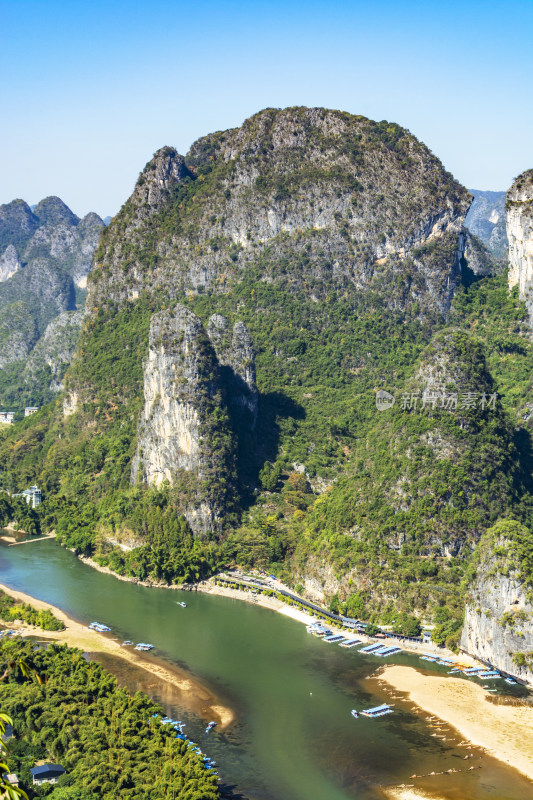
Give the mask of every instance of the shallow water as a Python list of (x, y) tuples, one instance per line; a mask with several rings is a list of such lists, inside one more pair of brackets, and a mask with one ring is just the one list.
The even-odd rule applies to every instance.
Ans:
[[(329, 645), (307, 634), (303, 625), (269, 610), (228, 598), (144, 587), (121, 581), (92, 569), (50, 540), (14, 547), (0, 543), (0, 582), (61, 608), (80, 622), (102, 621), (111, 626), (118, 639), (146, 640), (156, 645), (155, 656), (164, 663), (184, 667), (200, 678), (219, 698), (237, 711), (237, 720), (226, 733), (204, 734), (205, 722), (192, 713), (181, 710), (175, 695), (162, 683), (113, 658), (106, 663), (125, 685), (142, 688), (164, 704), (166, 711), (187, 723), (186, 733), (217, 761), (221, 780), (238, 794), (258, 800), (373, 800), (383, 797), (382, 789), (409, 783), (446, 800), (531, 800), (532, 782), (477, 750), (473, 759), (465, 760), (466, 749), (457, 747), (462, 738), (451, 730), (449, 742), (434, 738), (426, 715), (411, 709), (409, 704), (399, 703), (396, 713), (376, 720), (352, 719), (350, 709), (374, 706), (388, 698), (372, 675), (384, 660)], [(386, 662), (421, 666), (418, 657), (401, 655)], [(459, 773), (429, 776), (454, 768)], [(428, 776), (413, 782), (411, 774)], [(188, 604), (186, 609), (176, 604), (183, 599)]]

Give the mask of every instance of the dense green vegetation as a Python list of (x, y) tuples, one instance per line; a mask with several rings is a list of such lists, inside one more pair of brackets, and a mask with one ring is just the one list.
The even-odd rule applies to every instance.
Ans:
[(64, 627), (63, 623), (55, 617), (50, 609), (38, 611), (29, 604), (17, 602), (16, 600), (0, 590), (0, 618), (5, 622), (20, 620), (29, 624), (34, 625), (48, 631), (62, 630)]
[(0, 528), (4, 527), (8, 525), (12, 525), (14, 529), (23, 531), (27, 534), (32, 535), (40, 533), (40, 518), (34, 509), (26, 503), (24, 499), (9, 496), (6, 491), (0, 491)]
[[(460, 627), (471, 558), (483, 533), (501, 518), (511, 517), (532, 526), (531, 376), (533, 359), (523, 304), (507, 288), (505, 276), (477, 279), (465, 264), (449, 315), (443, 315), (450, 289), (458, 236), (450, 230), (400, 255), (411, 236), (420, 241), (420, 224), (451, 205), (457, 217), (467, 208), (468, 196), (430, 152), (401, 127), (322, 110), (270, 109), (248, 120), (240, 131), (221, 132), (198, 140), (185, 160), (166, 148), (145, 167), (133, 194), (102, 236), (91, 276), (91, 307), (66, 384), (65, 415), (51, 406), (7, 432), (0, 444), (0, 482), (11, 492), (35, 481), (46, 494), (38, 515), (44, 530), (55, 529), (61, 542), (124, 574), (165, 582), (193, 581), (229, 564), (264, 567), (305, 590), (324, 588), (326, 600), (345, 613), (413, 631), (421, 618), (435, 623), (435, 641), (453, 643)], [(195, 493), (194, 477), (156, 490), (131, 483), (131, 468), (143, 398), (143, 367), (152, 315), (184, 304), (205, 323), (213, 313), (245, 323), (255, 345), (259, 406), (257, 428), (251, 434), (238, 418), (210, 415), (206, 439), (213, 450), (234, 435), (239, 486), (230, 474), (208, 475), (208, 484), (221, 495), (228, 486), (236, 499), (223, 529), (193, 537), (182, 515), (186, 495)], [(180, 177), (169, 190), (153, 174), (162, 168), (178, 170)], [(389, 390), (397, 400), (389, 411), (376, 410), (376, 392)], [(273, 209), (275, 234), (255, 226)], [(433, 402), (421, 399), (428, 386), (437, 395)], [(342, 133), (327, 136), (326, 118)], [(456, 393), (456, 406), (443, 403)]]
[[(37, 650), (29, 643), (14, 640), (0, 642), (0, 662), (15, 665), (0, 687), (0, 706), (13, 720), (16, 737), (12, 742), (8, 757), (9, 769), (18, 774), (30, 798), (50, 796), (57, 800), (157, 800), (161, 798), (179, 800), (216, 800), (219, 794), (215, 776), (204, 768), (201, 757), (190, 750), (187, 742), (176, 739), (174, 731), (153, 717), (162, 710), (139, 692), (132, 696), (117, 687), (115, 679), (97, 664), (87, 662), (80, 651), (57, 645)], [(61, 764), (67, 770), (55, 786), (32, 787), (29, 769), (40, 759)], [(31, 665), (32, 670), (40, 676), (40, 683), (25, 676), (17, 665), (22, 662)]]
[(525, 526), (516, 520), (510, 519), (500, 520), (493, 526), (487, 530), (481, 541), (473, 563), (475, 569), (482, 561), (489, 565), (489, 574), (513, 575), (518, 577), (525, 585), (533, 601), (533, 534), (531, 528)]
[[(260, 398), (258, 448), (241, 453), (240, 472), (264, 489), (241, 522), (215, 541), (192, 537), (170, 486), (157, 491), (129, 485), (129, 467), (140, 405), (141, 365), (154, 300), (142, 299), (122, 310), (101, 309), (90, 319), (91, 337), (85, 337), (71, 372), (71, 382), (81, 373), (88, 390), (82, 413), (60, 422), (47, 409), (10, 432), (0, 454), (10, 489), (35, 478), (48, 493), (40, 512), (44, 529), (55, 528), (61, 541), (121, 573), (158, 581), (196, 580), (231, 562), (269, 567), (291, 582), (318, 563), (329, 563), (340, 578), (348, 574), (339, 594), (340, 609), (351, 615), (391, 623), (397, 612), (422, 614), (437, 625), (435, 635), (441, 642), (456, 635), (462, 615), (463, 580), (471, 551), (482, 532), (510, 510), (527, 522), (530, 508), (528, 429), (515, 434), (517, 397), (527, 404), (532, 353), (524, 332), (524, 308), (506, 289), (505, 276), (480, 280), (458, 292), (451, 321), (438, 339), (429, 323), (406, 319), (372, 307), (373, 298), (359, 299), (360, 310), (333, 295), (332, 303), (303, 303), (288, 291), (259, 282), (263, 262), (234, 288), (235, 295), (182, 297), (204, 321), (215, 311), (246, 322), (255, 341)], [(394, 408), (389, 415), (375, 411), (374, 387), (385, 386), (399, 396), (412, 389), (416, 370), (429, 369), (436, 357), (454, 366), (447, 379), (464, 391), (499, 391), (496, 409), (466, 409), (459, 415), (430, 407), (422, 413)], [(309, 482), (338, 475), (332, 488), (317, 497)], [(134, 547), (125, 552), (108, 543), (108, 536)], [(431, 440), (442, 440), (444, 457), (436, 458)], [(293, 471), (293, 462), (305, 463), (307, 477)], [(91, 402), (91, 387), (98, 387), (98, 403)], [(265, 309), (259, 323), (256, 308)], [(402, 509), (402, 495), (411, 498)], [(451, 556), (439, 556), (444, 546)]]

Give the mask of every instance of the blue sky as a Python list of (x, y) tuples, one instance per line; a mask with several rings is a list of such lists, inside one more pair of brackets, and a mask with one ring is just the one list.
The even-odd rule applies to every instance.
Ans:
[(198, 136), (235, 125), (262, 108), (295, 105), (324, 106), (400, 123), (428, 145), (454, 175), (469, 188), (506, 190), (516, 175), (533, 165), (533, 0), (526, 2), (380, 2), (236, 2), (139, 2), (58, 0), (0, 0), (0, 107), (3, 111), (0, 138), (0, 204), (19, 196), (33, 204), (46, 195), (59, 194), (78, 215), (94, 210), (103, 215), (116, 213), (132, 190), (137, 175), (157, 148), (171, 144), (184, 153)]

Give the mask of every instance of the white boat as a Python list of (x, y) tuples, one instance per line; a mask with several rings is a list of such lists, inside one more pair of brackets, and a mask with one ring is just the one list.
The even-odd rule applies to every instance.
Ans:
[(351, 711), (351, 715), (355, 718), (358, 718), (358, 713), (356, 709), (352, 709)]
[(362, 715), (372, 718), (374, 718), (389, 714), (394, 713), (390, 705), (386, 704), (383, 704), (379, 706), (361, 711)]

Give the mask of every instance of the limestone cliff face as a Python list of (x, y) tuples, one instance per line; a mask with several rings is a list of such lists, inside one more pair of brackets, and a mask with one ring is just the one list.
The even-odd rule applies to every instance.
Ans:
[(505, 192), (483, 191), (471, 189), (470, 191), (474, 198), (466, 219), (466, 226), (471, 233), (480, 239), (494, 257), (506, 261), (508, 245), (505, 223)]
[(508, 543), (501, 538), (493, 547), (485, 552), (478, 569), (475, 582), (471, 589), (465, 613), (465, 622), (459, 646), (469, 653), (491, 663), (497, 668), (510, 673), (529, 683), (533, 683), (533, 659), (529, 657), (533, 652), (533, 604), (530, 591), (515, 568), (503, 571), (499, 567), (496, 553), (507, 549)]
[(231, 333), (228, 321), (222, 315), (216, 314), (210, 317), (207, 324), (207, 333), (215, 349), (219, 363), (222, 368), (222, 373), (226, 378), (227, 392), (230, 403), (237, 412), (244, 412), (248, 418), (248, 427), (253, 430), (256, 423), (258, 407), (258, 394), (256, 386), (255, 363), (255, 352), (251, 338), (245, 325), (241, 322), (236, 322)]
[(25, 365), (22, 375), (25, 382), (30, 386), (38, 382), (40, 372), (49, 367), (50, 377), (49, 389), (56, 393), (63, 389), (62, 379), (67, 367), (71, 362), (76, 345), (84, 314), (84, 311), (65, 311), (50, 322), (42, 336), (33, 349)]
[[(219, 528), (223, 514), (234, 499), (235, 488), (234, 481), (235, 464), (234, 443), (227, 405), (232, 402), (231, 390), (223, 378), (220, 367), (228, 366), (218, 359), (216, 351), (200, 320), (188, 308), (178, 305), (175, 310), (156, 313), (151, 319), (148, 355), (144, 364), (144, 406), (138, 428), (137, 452), (132, 465), (132, 482), (141, 481), (151, 486), (159, 486), (166, 480), (173, 486), (187, 520), (196, 533)], [(245, 327), (240, 325), (237, 338), (239, 347), (221, 351), (236, 362), (242, 350), (241, 339), (251, 349), (251, 343)], [(210, 330), (227, 331), (228, 322), (218, 315), (216, 320), (210, 319)], [(250, 398), (255, 391), (255, 382), (247, 388)], [(253, 373), (253, 354), (252, 365), (247, 364), (248, 374)], [(221, 340), (214, 338), (220, 348)]]
[(23, 261), (30, 263), (35, 258), (46, 258), (55, 262), (71, 275), (76, 286), (82, 288), (86, 287), (87, 275), (91, 267), (93, 254), (96, 248), (100, 234), (104, 224), (98, 215), (90, 213), (80, 220), (58, 197), (49, 197), (39, 203), (32, 212), (38, 221), (37, 230), (28, 242), (23, 252)]
[(0, 258), (0, 282), (4, 282), (14, 275), (21, 267), (22, 265), (16, 249), (13, 244), (9, 244)]
[(507, 193), (506, 210), (506, 222), (509, 245), (509, 289), (518, 284), (520, 297), (525, 301), (529, 311), (530, 319), (533, 320), (533, 295), (532, 291), (533, 271), (533, 170), (528, 170), (518, 177)]
[[(83, 294), (79, 290), (84, 289), (103, 223), (97, 215), (92, 213), (80, 220), (58, 197), (49, 197), (39, 202), (33, 211), (22, 199), (0, 206), (0, 340), (2, 344), (1, 366), (18, 362), (13, 380), (25, 388), (26, 395), (35, 386), (36, 396), (49, 399), (49, 390), (58, 390), (65, 367), (70, 360), (79, 327), (76, 309), (83, 301)], [(31, 363), (24, 363), (41, 337), (46, 337)], [(3, 385), (8, 397), (20, 394), (14, 385)], [(49, 364), (52, 353), (57, 353), (57, 365)], [(55, 327), (51, 324), (55, 319), (65, 314)], [(50, 367), (52, 377), (46, 372), (43, 367)], [(41, 386), (39, 375), (47, 382)]]
[[(176, 298), (183, 291), (213, 291), (221, 294), (266, 251), (270, 261), (299, 258), (300, 270), (284, 273), (283, 281), (291, 288), (312, 280), (318, 298), (327, 296), (327, 282), (354, 290), (378, 290), (395, 309), (422, 301), (427, 311), (447, 312), (457, 280), (464, 242), (462, 228), (471, 197), (443, 168), (436, 158), (408, 132), (393, 124), (381, 123), (326, 109), (293, 108), (282, 110), (266, 109), (248, 120), (240, 128), (213, 134), (197, 141), (185, 158), (168, 146), (157, 152), (142, 173), (131, 197), (105, 232), (97, 257), (90, 302), (96, 306), (110, 298), (119, 302), (159, 289)], [(408, 275), (401, 292), (390, 290), (402, 274)], [(264, 279), (279, 282), (280, 278), (272, 275), (266, 263)]]
[(506, 263), (503, 259), (499, 259), (494, 256), (481, 239), (468, 230), (466, 230), (464, 254), (464, 258), (469, 269), (477, 276), (485, 276), (498, 274), (504, 271)]

